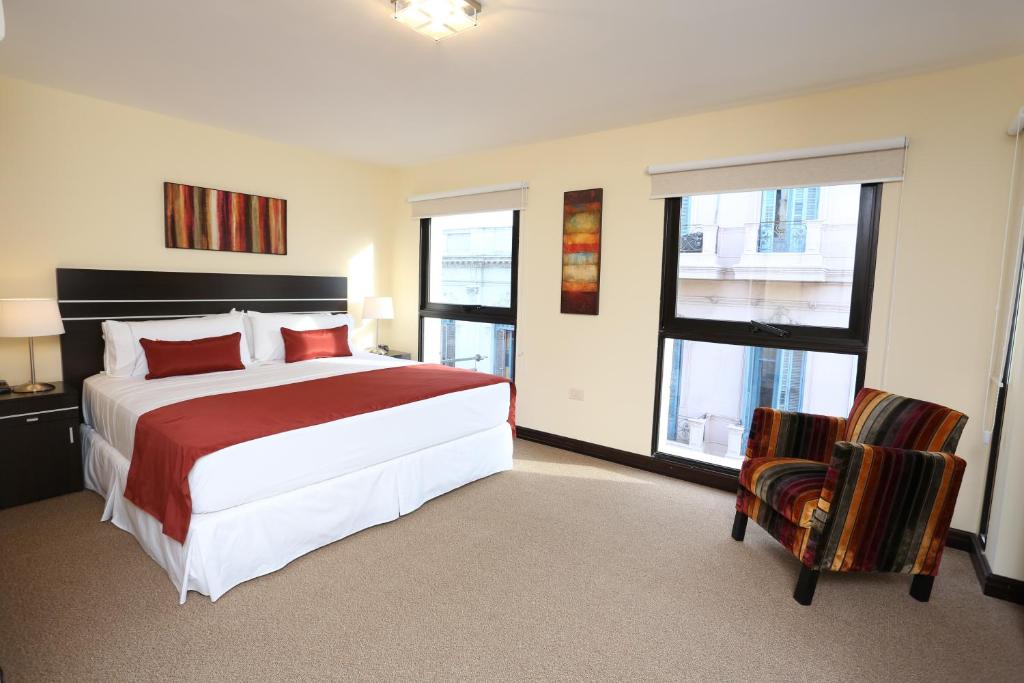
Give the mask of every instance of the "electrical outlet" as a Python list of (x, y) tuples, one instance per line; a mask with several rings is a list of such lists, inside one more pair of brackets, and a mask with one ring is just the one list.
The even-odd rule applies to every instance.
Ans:
[(584, 393), (582, 389), (576, 388), (570, 388), (568, 392), (568, 397), (570, 400), (583, 401), (584, 399)]

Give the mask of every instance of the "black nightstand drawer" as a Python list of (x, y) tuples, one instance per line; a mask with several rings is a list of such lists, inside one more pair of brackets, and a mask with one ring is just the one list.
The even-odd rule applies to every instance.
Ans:
[(77, 411), (71, 411), (54, 420), (51, 415), (42, 415), (34, 422), (14, 417), (0, 422), (0, 436), (2, 443), (0, 450), (0, 509), (81, 490), (83, 486)]
[(83, 482), (79, 428), (80, 423), (76, 395), (59, 387), (55, 392), (45, 395), (8, 398), (0, 403), (0, 509), (82, 490)]

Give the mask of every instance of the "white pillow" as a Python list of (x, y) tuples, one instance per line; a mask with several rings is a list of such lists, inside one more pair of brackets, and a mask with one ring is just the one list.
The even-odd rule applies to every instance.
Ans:
[(143, 338), (168, 341), (183, 341), (241, 333), (240, 354), (243, 364), (247, 366), (251, 364), (245, 333), (242, 313), (235, 311), (231, 313), (192, 318), (148, 320), (144, 321), (103, 321), (102, 326), (105, 341), (104, 366), (107, 374), (118, 377), (135, 376), (145, 376), (148, 372), (148, 364), (139, 340)]
[(355, 327), (351, 316), (344, 314), (318, 313), (263, 313), (256, 311), (248, 311), (245, 313), (252, 325), (253, 357), (255, 361), (283, 361), (285, 357), (284, 341), (280, 331), (282, 327), (298, 331), (306, 331), (331, 328), (348, 325), (350, 331)]
[(104, 341), (104, 372), (108, 375), (116, 377), (127, 377), (131, 375), (135, 365), (135, 356), (131, 333), (128, 322), (108, 320), (101, 323), (102, 334)]
[(243, 323), (247, 345), (249, 359), (255, 359), (255, 354), (254, 335), (252, 319), (250, 315), (243, 313)]

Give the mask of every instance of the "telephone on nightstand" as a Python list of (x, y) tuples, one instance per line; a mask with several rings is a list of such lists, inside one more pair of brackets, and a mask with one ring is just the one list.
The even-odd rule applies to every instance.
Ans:
[(0, 380), (0, 395), (6, 394), (12, 391), (8, 383), (4, 380)]

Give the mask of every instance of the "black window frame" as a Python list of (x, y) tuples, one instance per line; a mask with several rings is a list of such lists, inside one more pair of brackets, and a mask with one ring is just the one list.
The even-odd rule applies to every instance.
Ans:
[(861, 188), (851, 298), (849, 325), (845, 328), (774, 324), (769, 326), (781, 331), (783, 337), (745, 321), (724, 321), (676, 316), (681, 207), (681, 197), (665, 199), (662, 278), (651, 452), (654, 457), (735, 477), (739, 471), (728, 467), (660, 452), (658, 444), (665, 345), (670, 340), (699, 341), (738, 345), (835, 353), (858, 356), (856, 390), (864, 385), (874, 286), (882, 192), (882, 183), (862, 183)]
[(431, 217), (425, 217), (420, 219), (420, 261), (418, 335), (417, 358), (423, 360), (423, 350), (424, 318), (432, 318), (471, 322), (512, 325), (514, 329), (513, 349), (510, 376), (514, 381), (516, 366), (516, 356), (515, 349), (518, 343), (517, 314), (518, 300), (519, 232), (520, 210), (512, 210), (511, 285), (510, 305), (508, 308), (491, 306), (436, 303), (429, 300), (430, 237)]

